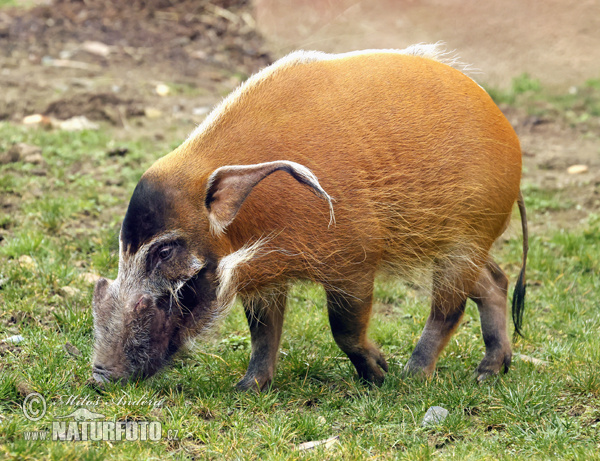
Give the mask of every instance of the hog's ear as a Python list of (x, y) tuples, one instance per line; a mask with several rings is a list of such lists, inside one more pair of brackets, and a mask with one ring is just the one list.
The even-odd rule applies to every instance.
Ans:
[(107, 290), (109, 286), (113, 281), (109, 279), (104, 278), (100, 278), (97, 282), (95, 286), (92, 303), (94, 310), (98, 310), (103, 302), (106, 295)]
[(252, 190), (260, 181), (276, 171), (281, 170), (285, 171), (301, 183), (310, 187), (316, 195), (324, 199), (328, 202), (330, 210), (330, 225), (334, 220), (333, 207), (331, 198), (320, 185), (316, 177), (309, 169), (302, 165), (294, 162), (282, 160), (278, 161), (249, 165), (234, 165), (221, 167), (215, 170), (209, 178), (207, 185), (205, 204), (208, 211), (208, 215), (212, 232), (216, 234), (222, 233), (225, 229), (234, 219), (243, 203)]

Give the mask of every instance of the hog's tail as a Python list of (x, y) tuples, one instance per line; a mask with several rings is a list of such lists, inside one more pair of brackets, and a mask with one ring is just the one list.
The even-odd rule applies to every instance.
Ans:
[(515, 328), (515, 335), (523, 336), (521, 332), (524, 307), (525, 307), (526, 281), (526, 263), (528, 251), (528, 231), (525, 205), (521, 191), (519, 191), (519, 196), (517, 202), (521, 218), (523, 237), (523, 257), (522, 266), (514, 289), (512, 303), (512, 315)]

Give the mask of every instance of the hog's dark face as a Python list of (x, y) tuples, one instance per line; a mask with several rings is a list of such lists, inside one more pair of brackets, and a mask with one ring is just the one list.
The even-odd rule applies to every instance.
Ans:
[(183, 230), (174, 225), (172, 199), (142, 179), (134, 193), (121, 229), (120, 242), (119, 269), (117, 278), (113, 281), (102, 279), (97, 282), (93, 299), (94, 328), (95, 332), (95, 351), (93, 363), (93, 377), (98, 381), (126, 379), (130, 377), (150, 376), (162, 367), (185, 342), (186, 337), (212, 322), (215, 312), (216, 287), (214, 258), (209, 254), (202, 254), (203, 249)]

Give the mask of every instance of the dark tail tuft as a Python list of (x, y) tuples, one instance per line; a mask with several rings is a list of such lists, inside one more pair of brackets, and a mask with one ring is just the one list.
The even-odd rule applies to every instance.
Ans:
[(525, 305), (526, 283), (526, 265), (528, 249), (528, 234), (526, 212), (525, 206), (521, 192), (519, 192), (519, 197), (517, 201), (521, 217), (523, 237), (523, 258), (522, 267), (513, 293), (512, 306), (512, 316), (516, 335), (523, 336), (521, 330), (522, 326), (523, 314)]
[(523, 336), (521, 331), (522, 325), (523, 313), (525, 305), (524, 301), (525, 301), (526, 288), (525, 283), (525, 272), (523, 267), (520, 272), (513, 294), (512, 305), (512, 313), (513, 321), (515, 329), (515, 335)]

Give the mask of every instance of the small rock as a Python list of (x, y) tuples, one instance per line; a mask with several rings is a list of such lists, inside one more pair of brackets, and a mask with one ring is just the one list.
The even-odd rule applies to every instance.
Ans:
[(331, 449), (335, 444), (339, 443), (339, 436), (334, 436), (327, 439), (322, 440), (305, 442), (297, 445), (296, 449), (300, 451), (311, 450), (318, 446), (324, 446), (325, 449)]
[(48, 126), (48, 127), (52, 126), (52, 120), (48, 117), (41, 114), (33, 114), (23, 118), (22, 123), (25, 125), (33, 126), (36, 125)]
[(18, 344), (24, 341), (26, 339), (21, 335), (15, 335), (5, 339), (4, 342), (7, 343)]
[(99, 130), (99, 126), (97, 123), (90, 121), (87, 117), (83, 116), (76, 116), (69, 119), (62, 121), (60, 121), (58, 125), (61, 130), (68, 131), (95, 130)]
[(23, 157), (23, 162), (38, 165), (46, 163), (43, 157), (40, 153), (34, 153)]
[(568, 166), (567, 173), (570, 174), (580, 174), (588, 172), (589, 169), (587, 165), (577, 164), (578, 165), (573, 165), (569, 167)]
[(206, 115), (211, 111), (211, 107), (209, 106), (204, 106), (200, 107), (197, 107), (192, 109), (193, 116), (194, 115), (201, 116)]
[(35, 267), (35, 263), (32, 257), (28, 255), (23, 255), (19, 257), (18, 261), (21, 266), (27, 269), (32, 269)]
[(155, 92), (160, 96), (166, 96), (170, 93), (170, 89), (167, 85), (163, 84), (157, 84), (155, 88)]
[(73, 56), (73, 51), (71, 50), (61, 50), (59, 53), (59, 58), (62, 59), (67, 60), (72, 58)]
[(74, 346), (71, 343), (67, 342), (66, 342), (64, 346), (65, 351), (71, 355), (75, 357), (81, 357), (82, 355), (82, 353)]
[(209, 54), (202, 50), (196, 50), (189, 53), (190, 57), (197, 59), (207, 59)]
[(95, 284), (101, 277), (101, 276), (95, 273), (87, 272), (79, 275), (78, 278), (84, 282), (90, 284)]
[(150, 119), (156, 119), (161, 117), (162, 116), (162, 112), (158, 109), (150, 107), (149, 107), (144, 110), (144, 112), (145, 116)]
[(82, 44), (81, 49), (91, 54), (103, 57), (107, 57), (111, 52), (111, 47), (102, 42), (94, 41), (86, 41)]
[(426, 426), (440, 424), (445, 420), (449, 413), (445, 408), (438, 406), (431, 406), (427, 411), (423, 419), (422, 426)]
[(71, 297), (76, 295), (80, 293), (80, 290), (76, 288), (68, 286), (64, 286), (60, 288), (58, 292), (60, 296), (67, 297)]
[(326, 424), (326, 418), (322, 416), (320, 416), (317, 418), (317, 422), (322, 425)]

